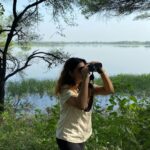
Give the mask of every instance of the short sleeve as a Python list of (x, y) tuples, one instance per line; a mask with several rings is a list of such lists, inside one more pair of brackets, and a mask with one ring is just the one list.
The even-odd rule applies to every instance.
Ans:
[(64, 89), (66, 90), (63, 90), (60, 96), (60, 104), (62, 105), (72, 96), (76, 96), (75, 92), (73, 92), (73, 91), (69, 89)]

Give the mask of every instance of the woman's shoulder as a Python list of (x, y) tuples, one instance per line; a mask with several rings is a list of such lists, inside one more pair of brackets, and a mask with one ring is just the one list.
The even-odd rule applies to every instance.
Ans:
[(65, 93), (69, 93), (68, 92), (73, 94), (77, 92), (70, 86), (68, 85), (63, 85), (61, 89), (61, 94)]
[(76, 97), (77, 96), (77, 92), (76, 94), (75, 91), (71, 89), (68, 85), (66, 85), (61, 88), (61, 92), (59, 96), (60, 96), (62, 106), (65, 102), (65, 101), (69, 99), (69, 97), (74, 96), (72, 97)]

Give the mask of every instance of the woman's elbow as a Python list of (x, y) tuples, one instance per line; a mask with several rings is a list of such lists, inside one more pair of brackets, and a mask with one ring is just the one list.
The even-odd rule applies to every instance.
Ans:
[(110, 94), (114, 94), (115, 92), (114, 88), (110, 89), (109, 92)]
[(114, 94), (115, 92), (114, 88), (109, 88), (111, 89), (107, 89), (106, 92), (108, 94)]

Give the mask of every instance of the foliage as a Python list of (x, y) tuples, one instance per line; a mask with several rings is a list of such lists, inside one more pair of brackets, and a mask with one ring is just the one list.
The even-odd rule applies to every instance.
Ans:
[(13, 109), (10, 106), (6, 108), (7, 110), (3, 113), (0, 126), (0, 149), (3, 150), (46, 150), (57, 149), (57, 145), (55, 143), (55, 136), (54, 138), (55, 132), (56, 122), (58, 119), (58, 106), (56, 106), (50, 109), (49, 110), (47, 114), (42, 114), (40, 110), (36, 110), (34, 115), (19, 114), (19, 116), (14, 113)]
[[(81, 0), (79, 1), (81, 9), (83, 14), (88, 18), (92, 15), (98, 13), (103, 14), (108, 17), (124, 15), (128, 15), (134, 12), (140, 12), (138, 13), (149, 11), (150, 7), (149, 8), (150, 2), (150, 1), (140, 0), (115, 0), (117, 1), (109, 0), (94, 0), (96, 1), (88, 0)], [(143, 17), (146, 18), (150, 16), (148, 15)], [(142, 15), (137, 15), (140, 16)]]
[[(93, 131), (92, 135), (85, 145), (85, 150), (91, 150), (89, 149), (98, 150), (144, 150), (148, 150), (150, 147), (150, 121), (149, 117), (150, 113), (150, 99), (141, 99), (140, 101), (135, 97), (131, 95), (125, 98), (120, 95), (112, 95), (109, 101), (110, 103), (106, 109), (102, 109), (99, 105), (94, 105), (92, 117)], [(0, 132), (0, 149), (3, 150), (27, 150), (58, 150), (55, 138), (55, 134), (56, 126), (59, 116), (59, 105), (55, 105), (55, 106), (51, 108), (47, 108), (47, 113), (43, 114), (40, 110), (36, 110), (34, 114), (16, 114), (13, 110), (11, 106), (6, 107), (6, 110), (1, 117)], [(118, 106), (117, 109), (114, 107)]]
[[(115, 91), (115, 93), (122, 94), (130, 94), (135, 95), (139, 97), (149, 97), (150, 95), (150, 89), (149, 91), (150, 83), (150, 74), (143, 74), (139, 75), (129, 74), (118, 74), (120, 75), (112, 76), (110, 77), (113, 83)], [(95, 82), (95, 83), (102, 84), (102, 80), (97, 79)]]
[[(149, 94), (149, 83), (150, 78), (149, 74), (137, 75), (126, 75), (120, 74), (120, 75), (111, 77), (113, 83), (115, 87), (116, 94), (111, 96), (109, 100), (106, 108), (102, 108), (100, 105), (96, 105), (96, 98), (92, 116), (93, 133), (89, 140), (86, 143), (86, 150), (94, 149), (95, 150), (148, 150), (150, 147), (150, 121), (149, 117), (150, 113), (150, 100), (148, 96)], [(0, 148), (10, 149), (10, 144), (12, 148), (16, 147), (20, 150), (21, 149), (36, 149), (42, 150), (47, 149), (56, 150), (57, 148), (55, 137), (56, 124), (59, 117), (59, 106), (55, 105), (54, 107), (45, 109), (48, 113), (44, 114), (39, 110), (36, 111), (35, 114), (29, 114), (24, 111), (17, 111), (11, 105), (11, 109), (7, 109), (3, 114), (3, 119), (2, 123), (0, 127)], [(11, 97), (15, 97), (18, 94), (21, 98), (27, 94), (33, 94), (38, 93), (41, 97), (44, 93), (48, 92), (53, 95), (53, 91), (55, 86), (55, 81), (46, 80), (40, 81), (29, 79), (31, 80), (26, 80), (19, 83), (15, 82), (9, 82), (7, 89), (11, 95)], [(96, 80), (96, 83), (102, 84), (101, 80)], [(140, 98), (138, 92), (144, 93), (145, 90), (145, 96), (143, 93)], [(26, 110), (26, 106), (21, 108)], [(5, 144), (9, 142), (9, 145)]]
[[(141, 150), (146, 150), (150, 148), (150, 125), (149, 127), (150, 121), (149, 117), (150, 111), (150, 104), (149, 99), (141, 99), (139, 102), (134, 96), (130, 96), (126, 98), (122, 98), (119, 96), (112, 96), (109, 101), (110, 101), (110, 104), (103, 112), (99, 106), (95, 106), (95, 110), (93, 114), (93, 134), (89, 141), (88, 143), (87, 141), (87, 149), (91, 149), (93, 148), (96, 150), (102, 149), (109, 150)], [(114, 109), (114, 108), (118, 103), (118, 109)]]
[(134, 18), (135, 20), (144, 19), (150, 19), (150, 13), (146, 12), (144, 13), (143, 13), (139, 15)]

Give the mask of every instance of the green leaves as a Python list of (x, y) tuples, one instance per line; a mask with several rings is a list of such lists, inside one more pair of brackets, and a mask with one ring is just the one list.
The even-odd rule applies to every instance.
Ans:
[(135, 17), (134, 20), (146, 19), (150, 19), (150, 13), (144, 12), (146, 13), (143, 13)]
[[(97, 106), (94, 107), (94, 111), (92, 115), (92, 123), (93, 131), (92, 135), (86, 143), (85, 146), (85, 150), (91, 150), (89, 149), (98, 150), (135, 150), (133, 149), (140, 150), (145, 150), (149, 149), (150, 143), (149, 145), (150, 137), (150, 121), (149, 117), (150, 113), (150, 100), (147, 105), (142, 107), (142, 109), (132, 109), (134, 108), (138, 108), (141, 102), (131, 95), (131, 96), (124, 98), (118, 95), (119, 96), (114, 96), (110, 99), (114, 105), (110, 103), (106, 112), (101, 113), (101, 107)], [(55, 105), (55, 106), (49, 109), (45, 115), (42, 111), (38, 109), (35, 112), (35, 114), (27, 115), (19, 115), (19, 116), (15, 114), (12, 108), (7, 108), (3, 115), (3, 121), (0, 125), (0, 149), (5, 150), (15, 149), (22, 150), (27, 150), (25, 149), (32, 150), (34, 149), (39, 150), (57, 150), (58, 148), (55, 140), (55, 136), (56, 124), (59, 118), (59, 105)], [(116, 109), (115, 107), (119, 102), (123, 103)], [(122, 113), (120, 106), (124, 108)], [(147, 100), (143, 99), (143, 103)], [(133, 103), (127, 103), (131, 101)], [(115, 110), (112, 110), (114, 106)]]
[(108, 112), (109, 111), (113, 110), (114, 105), (111, 105), (107, 107)]
[(136, 100), (135, 96), (130, 96), (130, 100), (136, 103), (137, 103), (137, 98)]
[[(128, 149), (130, 150), (134, 149), (139, 150), (143, 150), (148, 148), (149, 144), (148, 140), (150, 139), (150, 121), (149, 117), (150, 113), (150, 107), (147, 107), (147, 105), (141, 105), (141, 103), (146, 104), (147, 99), (142, 99), (142, 101), (141, 101), (134, 96), (132, 95), (128, 96), (118, 95), (112, 95), (109, 100), (108, 106), (106, 107), (106, 111), (100, 112), (102, 111), (97, 111), (95, 110), (93, 116), (93, 126), (94, 130), (92, 136), (89, 140), (88, 144), (87, 145), (87, 150), (93, 148), (98, 149), (96, 148), (102, 149), (113, 150), (111, 149), (118, 150), (124, 150)], [(150, 105), (150, 101), (149, 100), (148, 106)], [(94, 108), (96, 109), (97, 107)]]
[(149, 12), (148, 14), (149, 8), (150, 3), (149, 1), (133, 0), (123, 0), (119, 1), (119, 0), (114, 1), (106, 0), (80, 0), (79, 2), (81, 6), (80, 5), (83, 14), (84, 14), (86, 18), (88, 18), (93, 15), (97, 13), (103, 14), (106, 18), (114, 16), (112, 17), (114, 17), (122, 15), (128, 15), (134, 12), (145, 12), (142, 14), (137, 16), (135, 19), (142, 19), (149, 18), (150, 16)]
[[(56, 125), (55, 127), (59, 114), (58, 116), (59, 111), (58, 107), (51, 108), (51, 115), (47, 114), (42, 114), (41, 111), (37, 110), (34, 114), (26, 115), (22, 115), (18, 117), (16, 117), (16, 115), (13, 111), (13, 109), (9, 107), (10, 108), (6, 110), (1, 117), (3, 118), (3, 120), (0, 125), (0, 149), (3, 150), (52, 150), (57, 150), (57, 145), (55, 139), (55, 135)], [(53, 115), (53, 111), (57, 112), (57, 114)]]
[(109, 101), (112, 105), (116, 105), (117, 103), (115, 101), (115, 97), (112, 95), (109, 100)]

